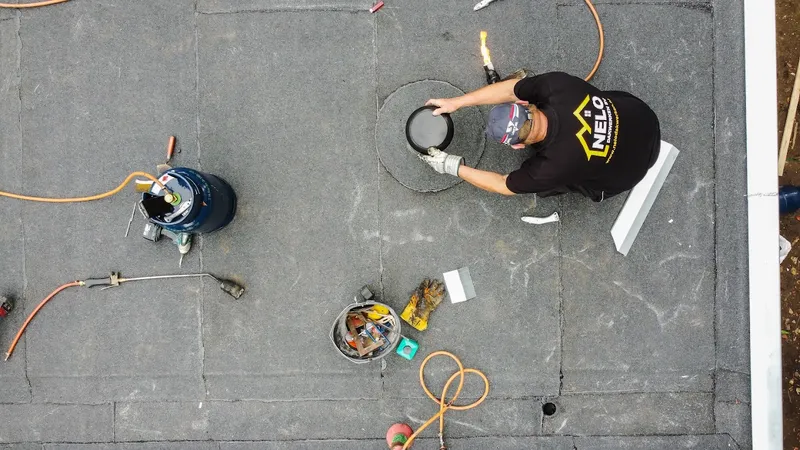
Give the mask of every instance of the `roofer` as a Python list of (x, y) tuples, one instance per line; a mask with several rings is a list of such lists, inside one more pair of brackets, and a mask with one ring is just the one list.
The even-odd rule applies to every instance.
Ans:
[(429, 156), (419, 156), (438, 172), (458, 176), (478, 188), (506, 195), (535, 193), (543, 197), (570, 192), (580, 193), (597, 202), (633, 188), (644, 176), (657, 159), (660, 146), (660, 127), (656, 115), (643, 101), (628, 93), (620, 91), (602, 91), (579, 78), (562, 72), (554, 72), (526, 78), (506, 80), (489, 85), (459, 97), (444, 99), (431, 99), (426, 104), (438, 107), (433, 114), (450, 113), (467, 106), (498, 104), (490, 112), (486, 133), (489, 138), (517, 149), (530, 145), (535, 153), (519, 168), (507, 175), (464, 166), (462, 157), (434, 149), (429, 149)]

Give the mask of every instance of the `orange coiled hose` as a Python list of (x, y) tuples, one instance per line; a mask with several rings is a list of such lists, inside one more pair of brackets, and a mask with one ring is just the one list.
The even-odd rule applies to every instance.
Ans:
[(48, 1), (43, 1), (31, 3), (14, 4), (4, 3), (0, 3), (0, 8), (31, 8), (47, 6), (62, 3), (69, 1), (70, 0), (46, 0)]
[(601, 63), (604, 53), (604, 32), (602, 24), (598, 14), (594, 6), (590, 0), (584, 0), (586, 4), (593, 16), (596, 23), (597, 28), (599, 37), (599, 46), (598, 55), (595, 63), (592, 69), (589, 74), (585, 77), (585, 81), (591, 80), (597, 71)]
[(116, 188), (104, 193), (85, 197), (61, 198), (37, 197), (11, 193), (0, 190), (0, 196), (21, 200), (51, 203), (64, 203), (85, 202), (103, 199), (114, 195), (120, 192), (134, 177), (142, 177), (147, 178), (158, 185), (167, 192), (170, 192), (162, 182), (152, 175), (145, 172), (133, 172)]
[(5, 360), (7, 361), (12, 354), (21, 337), (32, 320), (41, 309), (46, 304), (59, 293), (64, 290), (71, 287), (81, 286), (83, 282), (75, 281), (63, 285), (59, 287), (46, 297), (31, 313), (27, 318), (17, 333), (6, 353)]
[[(423, 361), (420, 367), (419, 372), (420, 383), (426, 395), (439, 405), (439, 411), (415, 431), (408, 439), (402, 450), (408, 449), (416, 438), (421, 432), (439, 418), (439, 435), (441, 441), (444, 431), (444, 416), (445, 412), (451, 409), (460, 411), (467, 410), (474, 408), (481, 404), (487, 397), (489, 392), (489, 382), (487, 377), (479, 370), (470, 368), (465, 368), (459, 358), (447, 351), (436, 351), (427, 356)], [(447, 356), (456, 362), (459, 370), (453, 374), (445, 384), (441, 395), (441, 399), (436, 397), (427, 387), (424, 380), (424, 369), (429, 360), (437, 356)], [(453, 405), (460, 394), (464, 384), (465, 373), (472, 373), (477, 375), (483, 380), (485, 387), (483, 395), (473, 403), (465, 405)], [(451, 400), (446, 402), (447, 393), (451, 385), (456, 378), (459, 378), (458, 386)]]

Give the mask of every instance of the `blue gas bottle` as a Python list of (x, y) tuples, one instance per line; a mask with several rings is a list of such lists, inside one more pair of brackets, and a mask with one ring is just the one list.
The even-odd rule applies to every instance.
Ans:
[(792, 213), (799, 209), (800, 209), (800, 187), (796, 186), (781, 186), (778, 193), (779, 203), (779, 210), (780, 214), (785, 214)]
[[(235, 216), (237, 204), (237, 198), (235, 192), (225, 180), (217, 176), (186, 168), (173, 168), (160, 175), (159, 180), (168, 187), (175, 196), (176, 200), (171, 212), (150, 217), (150, 221), (168, 230), (178, 233), (209, 233), (217, 230), (229, 224)], [(162, 189), (154, 182), (149, 193), (145, 194), (143, 198), (149, 195), (161, 195)]]

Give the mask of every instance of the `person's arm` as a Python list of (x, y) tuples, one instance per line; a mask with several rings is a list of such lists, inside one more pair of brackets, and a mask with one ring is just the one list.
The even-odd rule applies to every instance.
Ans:
[(513, 191), (509, 190), (506, 184), (507, 175), (502, 175), (498, 173), (476, 169), (465, 165), (460, 165), (458, 172), (458, 176), (474, 186), (487, 191), (508, 196), (516, 195)]
[(512, 79), (488, 85), (479, 89), (458, 97), (441, 99), (430, 99), (425, 104), (437, 106), (432, 115), (439, 115), (443, 113), (451, 113), (463, 107), (517, 102), (519, 100), (514, 92), (514, 88), (519, 79)]
[(438, 173), (456, 176), (479, 188), (487, 191), (510, 196), (516, 194), (507, 187), (506, 182), (507, 175), (503, 175), (496, 173), (472, 168), (464, 164), (464, 158), (457, 155), (451, 155), (436, 148), (428, 148), (428, 155), (420, 155), (419, 158), (427, 164)]

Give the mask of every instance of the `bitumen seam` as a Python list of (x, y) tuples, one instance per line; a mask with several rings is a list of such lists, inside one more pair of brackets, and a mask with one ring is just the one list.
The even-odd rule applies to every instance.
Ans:
[[(720, 429), (717, 424), (716, 411), (718, 388), (718, 354), (719, 348), (717, 328), (718, 330), (718, 314), (717, 314), (719, 298), (717, 294), (718, 264), (717, 258), (718, 240), (718, 231), (716, 226), (711, 227), (712, 239), (714, 243), (713, 288), (712, 292), (714, 313), (712, 316), (712, 323), (713, 329), (712, 338), (714, 346), (714, 370), (712, 376), (712, 401), (715, 406), (711, 411), (713, 423), (715, 424), (715, 429)], [(713, 132), (712, 131), (711, 141), (715, 152), (717, 147), (716, 118), (716, 60), (717, 56), (716, 47), (716, 39), (712, 38), (711, 45), (712, 64), (711, 67), (711, 101), (714, 112), (711, 125)], [(714, 187), (712, 193), (712, 202), (715, 207), (714, 216), (716, 221), (717, 193), (716, 179), (717, 175), (716, 158), (711, 158), (711, 169), (714, 182)], [(713, 6), (709, 5), (708, 11), (711, 16), (712, 32), (712, 37), (715, 37), (716, 29)]]
[[(197, 167), (202, 169), (202, 149), (200, 136), (201, 128), (201, 109), (200, 86), (200, 59), (199, 28), (197, 18), (199, 13), (198, 8), (198, 0), (194, 1), (194, 39), (195, 61), (195, 130), (196, 134), (195, 138)], [(207, 397), (208, 389), (208, 384), (205, 366), (206, 362), (205, 341), (205, 284), (200, 290), (198, 308), (199, 322), (199, 348), (200, 370), (204, 395)], [(205, 271), (203, 262), (204, 236), (198, 235), (199, 244), (198, 249), (199, 265), (201, 273)]]
[[(362, 13), (371, 14), (368, 9), (360, 6), (336, 5), (308, 5), (286, 6), (266, 6), (262, 8), (251, 8), (224, 10), (216, 9), (203, 10), (196, 3), (196, 13), (206, 15), (235, 14), (266, 13), (307, 12), (341, 12)], [(668, 0), (636, 1), (601, 1), (593, 1), (594, 5), (623, 6), (637, 5), (658, 6), (672, 6), (676, 7), (710, 12), (714, 9), (711, 0), (701, 0), (697, 2), (676, 1)], [(555, 7), (583, 5), (583, 2), (573, 2), (575, 3), (563, 2), (557, 2)], [(394, 9), (399, 8), (388, 4), (381, 9)]]
[(117, 440), (116, 432), (117, 428), (116, 418), (117, 416), (117, 402), (113, 402), (112, 405), (112, 437), (114, 442), (118, 441)]
[[(380, 112), (381, 100), (379, 94), (379, 90), (378, 81), (379, 77), (378, 72), (379, 59), (378, 50), (378, 20), (373, 20), (373, 33), (372, 48), (373, 52), (372, 71), (373, 69), (372, 78), (375, 97), (375, 110), (374, 123), (377, 123)], [(378, 238), (379, 287), (381, 298), (385, 298), (384, 269), (384, 243), (382, 238), (383, 234), (382, 226), (382, 222), (379, 218), (378, 223)], [(383, 205), (382, 198), (379, 194), (377, 197), (377, 207), (378, 217), (383, 217)], [(384, 383), (383, 379), (385, 366), (382, 361), (381, 370), (381, 392), (384, 392)], [(376, 172), (380, 175), (382, 168), (379, 159), (376, 163)], [(377, 140), (374, 140), (374, 147), (376, 156), (379, 149)], [(380, 176), (378, 178), (378, 189), (381, 190), (381, 181)]]
[[(211, 440), (163, 440), (159, 441), (147, 440), (136, 440), (115, 442), (97, 441), (72, 442), (68, 441), (51, 442), (47, 441), (33, 443), (43, 450), (49, 449), (56, 445), (79, 445), (83, 446), (98, 445), (108, 445), (149, 444), (158, 445), (183, 444), (195, 444), (203, 443), (210, 444), (219, 449), (224, 445), (242, 443), (288, 443), (299, 444), (334, 443), (338, 442), (353, 443), (375, 443), (379, 438), (354, 438), (350, 439), (297, 439), (275, 440), (221, 440), (217, 441)], [(558, 435), (531, 435), (527, 436), (514, 436), (518, 438), (537, 438), (541, 439), (554, 438), (565, 440), (572, 445), (573, 450), (580, 450), (585, 447), (578, 445), (578, 440), (589, 441), (593, 439), (606, 438), (610, 436)], [(693, 435), (697, 437), (722, 437), (730, 439), (737, 448), (742, 448), (732, 436), (726, 433), (708, 434)], [(489, 438), (494, 438), (494, 436), (474, 436), (476, 437), (448, 439), (449, 442), (456, 442), (462, 440)], [(627, 435), (619, 437), (630, 438), (652, 438), (657, 436), (647, 435)], [(685, 437), (685, 435), (658, 435), (657, 438), (678, 438)], [(432, 441), (436, 438), (422, 437), (419, 439)], [(22, 443), (8, 442), (12, 445)]]
[[(713, 10), (712, 0), (699, 0), (694, 2), (688, 1), (660, 0), (656, 0), (644, 1), (640, 0), (632, 1), (622, 1), (616, 0), (606, 1), (600, 0), (591, 2), (595, 5), (626, 6), (636, 5), (657, 6), (672, 6), (676, 7), (709, 12)], [(557, 2), (556, 7), (565, 6), (569, 6), (584, 5), (583, 1), (576, 0), (572, 3), (566, 2)]]
[[(559, 351), (560, 355), (559, 360), (559, 384), (558, 393), (560, 396), (563, 392), (564, 366), (564, 340), (566, 324), (564, 310), (564, 284), (563, 280), (564, 268), (564, 258), (558, 258), (559, 272), (558, 297), (559, 303), (559, 317), (560, 321), (559, 326)], [(559, 220), (557, 235), (558, 255), (563, 255), (563, 235), (562, 224)], [(563, 198), (558, 198), (558, 209), (563, 212)], [(544, 429), (544, 416), (542, 416), (542, 429)]]
[[(16, 74), (18, 113), (17, 132), (19, 148), (23, 148), (24, 137), (23, 133), (22, 116), (22, 60), (23, 43), (21, 35), (21, 19), (20, 14), (18, 11), (13, 20), (15, 20), (16, 50)], [(27, 267), (27, 253), (25, 250), (26, 237), (25, 230), (25, 215), (20, 213), (20, 224), (22, 255), (22, 285), (23, 292), (27, 293), (28, 286)], [(28, 387), (29, 399), (33, 400), (33, 387), (28, 372), (28, 364), (27, 339), (23, 339), (21, 355), (23, 359), (23, 374)], [(24, 182), (26, 177), (21, 177), (20, 186), (24, 193), (25, 187)], [(24, 308), (24, 300), (20, 306)]]
[(368, 9), (350, 6), (323, 6), (301, 5), (302, 6), (290, 7), (285, 6), (277, 7), (268, 7), (261, 9), (246, 9), (225, 11), (223, 10), (214, 10), (208, 11), (198, 10), (197, 14), (208, 15), (243, 14), (276, 13), (294, 13), (317, 12), (339, 12), (362, 13), (371, 14)]

